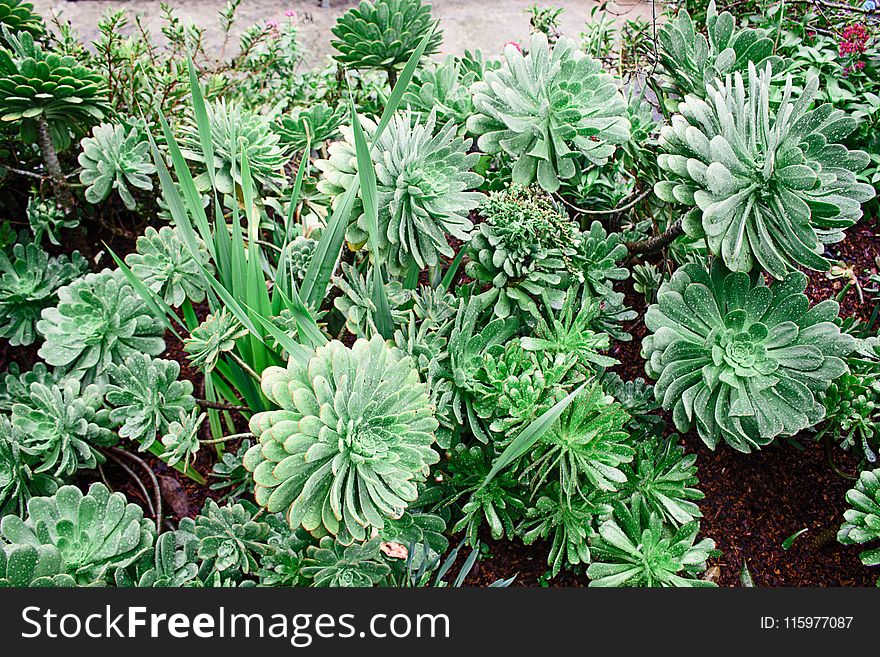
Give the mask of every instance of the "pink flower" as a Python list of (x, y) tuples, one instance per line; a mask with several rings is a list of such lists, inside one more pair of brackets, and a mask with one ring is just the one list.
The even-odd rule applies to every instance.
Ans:
[(855, 24), (845, 27), (841, 33), (841, 39), (838, 45), (839, 55), (842, 57), (846, 55), (857, 55), (865, 52), (867, 48), (867, 42), (870, 36), (866, 27), (862, 24)]
[(285, 16), (289, 18), (292, 18), (296, 16), (296, 14), (295, 10), (291, 9), (287, 9), (285, 12)]
[(387, 557), (395, 559), (406, 559), (408, 556), (408, 548), (402, 544), (395, 542), (382, 542), (380, 545), (380, 549)]
[(277, 20), (273, 19), (269, 19), (267, 20), (266, 21), (266, 27), (270, 29), (275, 29), (279, 26)]

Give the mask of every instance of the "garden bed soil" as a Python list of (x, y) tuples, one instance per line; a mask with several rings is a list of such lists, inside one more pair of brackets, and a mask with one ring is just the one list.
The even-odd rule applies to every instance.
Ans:
[[(699, 503), (703, 514), (700, 534), (714, 540), (721, 555), (711, 559), (706, 576), (722, 586), (739, 586), (744, 563), (756, 586), (873, 586), (878, 574), (859, 562), (860, 546), (842, 546), (835, 539), (846, 505), (844, 495), (853, 483), (838, 476), (829, 467), (823, 449), (806, 432), (795, 437), (802, 449), (783, 444), (770, 446), (757, 453), (741, 454), (725, 446), (711, 452), (693, 432), (681, 438), (686, 451), (696, 453), (700, 487), (707, 497)], [(466, 584), (483, 585), (516, 576), (514, 586), (586, 586), (585, 574), (565, 572), (546, 582), (548, 544), (538, 543), (526, 547), (520, 541), (495, 541), (486, 536), (487, 557), (477, 562)], [(172, 469), (149, 453), (138, 453), (156, 475), (162, 493), (164, 525), (198, 514), (206, 498), (220, 495)], [(830, 248), (831, 256), (850, 264), (862, 287), (869, 287), (868, 276), (877, 272), (877, 234), (873, 222), (866, 220), (848, 231), (845, 241)], [(640, 313), (627, 327), (634, 340), (615, 343), (611, 353), (622, 363), (614, 369), (626, 380), (644, 376), (644, 361), (638, 353), (645, 332), (643, 299), (625, 285), (627, 303)], [(66, 247), (79, 249), (98, 270), (112, 264), (105, 243), (121, 257), (134, 249), (134, 242), (91, 225), (91, 238), (74, 230)], [(81, 476), (80, 485), (103, 479), (113, 490), (121, 490), (132, 500), (148, 507), (139, 487), (119, 464), (109, 461), (99, 471)], [(845, 283), (841, 279), (829, 280), (824, 273), (809, 272), (810, 282), (807, 292), (814, 303), (838, 294)], [(0, 346), (0, 373), (14, 360), (25, 370), (37, 360), (36, 347), (10, 347), (4, 340)], [(194, 382), (196, 396), (203, 392), (203, 378), (188, 366), (180, 341), (170, 334), (166, 338), (168, 350), (164, 356), (181, 362), (182, 376)], [(869, 320), (870, 307), (860, 301), (855, 285), (841, 298), (842, 315)], [(199, 451), (194, 466), (211, 484), (211, 468), (216, 459), (216, 450), (206, 446)], [(857, 459), (835, 448), (834, 461), (844, 473), (856, 473)], [(804, 528), (808, 529), (787, 551), (782, 546), (786, 538)], [(237, 443), (226, 443), (226, 449), (235, 450)], [(150, 496), (153, 492), (148, 481), (144, 480)], [(202, 429), (208, 439), (207, 423)]]

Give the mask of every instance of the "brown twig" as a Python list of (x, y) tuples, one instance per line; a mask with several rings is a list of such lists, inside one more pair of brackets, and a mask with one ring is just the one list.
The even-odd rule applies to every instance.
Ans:
[(114, 453), (123, 455), (139, 465), (149, 476), (154, 487), (155, 497), (155, 520), (158, 534), (162, 532), (162, 511), (161, 490), (157, 479), (151, 468), (145, 461), (133, 453), (114, 447), (109, 447)]
[(197, 399), (196, 400), (200, 407), (209, 409), (240, 412), (250, 412), (251, 410), (249, 406), (243, 405), (234, 405), (221, 402), (215, 402), (203, 399)]
[(38, 119), (38, 139), (41, 152), (48, 176), (51, 180), (57, 197), (66, 215), (73, 211), (75, 202), (62, 171), (59, 159), (51, 137), (49, 126), (44, 116), (40, 115)]
[(630, 254), (639, 254), (652, 253), (663, 249), (685, 232), (680, 218), (670, 225), (664, 233), (642, 240), (635, 242), (624, 242)]

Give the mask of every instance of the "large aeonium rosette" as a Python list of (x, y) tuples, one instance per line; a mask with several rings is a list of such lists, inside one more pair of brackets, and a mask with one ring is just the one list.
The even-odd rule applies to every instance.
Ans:
[(843, 358), (853, 350), (856, 341), (834, 323), (840, 306), (829, 299), (810, 308), (805, 292), (807, 278), (802, 272), (793, 272), (769, 287), (742, 272), (731, 273), (717, 260), (710, 272), (692, 263), (681, 268), (659, 290), (657, 303), (649, 307), (644, 320), (652, 334), (644, 339), (642, 348), (648, 374), (657, 379), (655, 395), (667, 410), (671, 409), (678, 430), (687, 431), (694, 423), (701, 438), (713, 449), (721, 438), (738, 450), (748, 452), (771, 442), (777, 435), (790, 436), (821, 421), (826, 411), (816, 397), (836, 378), (848, 370)]
[(351, 349), (335, 340), (317, 349), (306, 365), (292, 358), (286, 368), (270, 367), (262, 375), (262, 390), (280, 409), (255, 414), (249, 426), (260, 441), (245, 454), (244, 466), (254, 474), (256, 501), (271, 512), (285, 512), (292, 528), (300, 525), (317, 536), (332, 534), (345, 544), (366, 539), (373, 528), (382, 529), (386, 518), (397, 518), (417, 496), (417, 483), (423, 480), (439, 457), (431, 447), (437, 425), (427, 391), (408, 355), (386, 344), (381, 337), (357, 340)]

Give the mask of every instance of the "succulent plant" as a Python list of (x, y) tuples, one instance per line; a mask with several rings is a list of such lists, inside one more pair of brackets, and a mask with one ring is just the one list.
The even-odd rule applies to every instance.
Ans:
[(558, 484), (548, 486), (548, 495), (541, 495), (529, 510), (519, 530), (525, 545), (530, 545), (539, 539), (550, 539), (551, 544), (547, 562), (551, 569), (551, 577), (555, 577), (562, 568), (589, 564), (591, 560), (589, 539), (595, 535), (594, 525), (597, 518), (609, 514), (610, 508), (601, 495), (594, 493), (570, 499), (561, 494)]
[(60, 238), (59, 234), (61, 229), (73, 229), (79, 225), (79, 219), (72, 214), (67, 216), (52, 199), (43, 200), (35, 196), (29, 199), (26, 214), (36, 244), (41, 244), (44, 235), (52, 245), (60, 246)]
[(139, 451), (147, 450), (152, 446), (159, 434), (163, 434), (170, 430), (170, 424), (194, 409), (193, 384), (187, 380), (178, 380), (181, 366), (176, 361), (153, 358), (145, 354), (132, 354), (121, 364), (111, 364), (109, 368), (110, 383), (106, 386), (106, 399), (111, 408), (109, 418), (119, 428), (119, 436), (140, 442)]
[(484, 486), (485, 481), (494, 464), (494, 454), (491, 447), (477, 444), (469, 447), (459, 443), (450, 454), (449, 462), (443, 466), (449, 471), (452, 492), (444, 499), (444, 506), (463, 500), (460, 519), (452, 529), (453, 533), (464, 531), (467, 542), (474, 547), (479, 543), (479, 530), (486, 524), (491, 537), (496, 540), (504, 538), (513, 539), (517, 522), (526, 512), (526, 492), (523, 488), (515, 468), (508, 468), (501, 471)]
[(577, 227), (566, 215), (555, 208), (551, 198), (537, 189), (513, 187), (504, 191), (491, 194), (480, 209), (485, 220), (477, 226), (467, 247), (469, 258), (464, 270), (472, 278), (491, 287), (484, 295), (486, 304), (494, 304), (493, 311), (498, 318), (505, 318), (517, 311), (539, 316), (536, 300), (544, 298), (552, 305), (561, 304), (564, 294), (561, 288), (568, 274), (568, 261), (576, 255), (580, 236)]
[[(333, 279), (333, 283), (342, 293), (334, 299), (334, 307), (345, 317), (347, 330), (360, 338), (368, 338), (379, 334), (374, 319), (376, 309), (373, 299), (373, 290), (376, 278), (370, 273), (361, 274), (354, 266), (342, 263), (340, 276)], [(409, 294), (398, 280), (392, 278), (385, 286), (392, 319), (395, 324), (400, 324), (407, 316), (401, 308), (409, 299)]]
[(642, 351), (648, 375), (656, 379), (655, 394), (666, 410), (672, 410), (676, 428), (686, 432), (694, 423), (702, 440), (713, 450), (720, 438), (739, 451), (747, 452), (770, 443), (777, 435), (790, 436), (821, 421), (826, 411), (816, 397), (848, 369), (843, 359), (855, 348), (855, 339), (834, 325), (840, 305), (829, 299), (811, 308), (804, 292), (808, 278), (801, 272), (793, 272), (769, 287), (741, 272), (730, 272), (717, 260), (710, 273), (694, 263), (683, 266), (660, 288), (658, 303), (649, 307), (644, 320), (651, 334), (643, 339)]
[(128, 210), (136, 210), (137, 203), (129, 187), (151, 192), (153, 185), (150, 176), (155, 173), (155, 167), (150, 159), (148, 142), (139, 135), (137, 128), (127, 129), (124, 125), (103, 123), (93, 128), (91, 137), (83, 138), (81, 142), (81, 152), (77, 160), (82, 168), (79, 176), (80, 182), (87, 186), (84, 194), (87, 202), (97, 204), (103, 201), (115, 190)]
[(475, 111), (467, 120), (469, 133), (479, 135), (478, 147), (489, 155), (503, 153), (513, 159), (512, 179), (515, 184), (528, 185), (536, 181), (548, 192), (555, 192), (560, 186), (560, 179), (568, 179), (575, 175), (578, 155), (591, 164), (603, 165), (618, 146), (629, 138), (629, 123), (626, 117), (627, 105), (614, 78), (604, 71), (600, 63), (577, 49), (572, 41), (563, 37), (551, 48), (544, 34), (532, 34), (527, 54), (510, 43), (505, 48), (501, 69), (486, 72), (484, 80), (476, 82), (471, 89)]
[(628, 249), (620, 240), (619, 233), (608, 233), (599, 221), (593, 221), (588, 231), (582, 232), (577, 254), (574, 259), (576, 270), (583, 277), (586, 288), (596, 297), (605, 298), (612, 294), (614, 281), (625, 280), (630, 275), (626, 267), (621, 267), (616, 264), (628, 257)]
[(706, 11), (706, 25), (708, 38), (699, 33), (698, 27), (686, 10), (679, 10), (674, 19), (664, 22), (658, 31), (659, 60), (666, 74), (682, 98), (687, 94), (705, 98), (707, 86), (736, 71), (744, 71), (750, 63), (762, 70), (768, 63), (775, 69), (781, 65), (782, 58), (775, 56), (775, 40), (761, 30), (737, 27), (733, 16), (728, 12), (717, 13), (714, 0), (711, 0)]
[(817, 440), (825, 434), (834, 439), (846, 450), (856, 447), (856, 451), (873, 463), (877, 457), (877, 451), (880, 446), (880, 430), (877, 425), (880, 420), (880, 369), (876, 373), (856, 372), (845, 374), (831, 383), (821, 398), (827, 413), (821, 429), (817, 435)]
[(645, 263), (633, 265), (632, 275), (633, 279), (633, 290), (645, 297), (645, 302), (649, 305), (657, 302), (657, 293), (664, 280), (664, 274), (654, 263)]
[(358, 339), (350, 350), (337, 340), (318, 348), (306, 365), (290, 358), (286, 368), (270, 367), (263, 372), (262, 389), (267, 398), (282, 409), (257, 413), (251, 418), (250, 428), (260, 441), (247, 452), (244, 465), (254, 475), (256, 500), (271, 512), (284, 511), (292, 529), (300, 525), (317, 536), (331, 534), (344, 543), (364, 540), (372, 528), (381, 530), (385, 518), (397, 518), (417, 496), (417, 483), (423, 481), (439, 456), (431, 447), (437, 427), (424, 383), (420, 382), (410, 358), (377, 336), (370, 340)]
[(526, 351), (519, 341), (513, 340), (503, 345), (498, 344), (488, 347), (484, 353), (481, 365), (475, 376), (476, 385), (473, 406), (476, 415), (487, 423), (490, 430), (507, 438), (537, 418), (564, 395), (568, 375), (575, 362), (575, 356), (561, 353), (540, 359), (534, 352)]
[(223, 500), (233, 500), (241, 497), (253, 489), (253, 479), (243, 464), (244, 457), (247, 451), (252, 445), (251, 440), (245, 439), (235, 452), (225, 451), (213, 466), (210, 474), (216, 481), (209, 486), (212, 491), (223, 491)]
[(434, 30), (424, 51), (424, 56), (430, 56), (438, 51), (442, 38), (442, 32), (434, 27), (436, 23), (431, 14), (431, 4), (422, 4), (421, 0), (362, 0), (358, 6), (350, 9), (339, 18), (331, 31), (336, 38), (331, 44), (337, 52), (334, 57), (340, 64), (357, 68), (372, 68), (384, 70), (393, 70), (403, 67), (427, 33)]
[(623, 409), (595, 383), (583, 388), (546, 432), (541, 435), (531, 452), (523, 476), (530, 484), (534, 494), (546, 481), (559, 481), (560, 493), (568, 500), (589, 495), (592, 490), (607, 491), (619, 490), (627, 480), (621, 466), (632, 461), (635, 451), (625, 427), (629, 417)]
[(275, 130), (280, 137), (281, 144), (287, 150), (302, 151), (308, 143), (311, 149), (316, 149), (337, 135), (340, 127), (348, 117), (344, 103), (332, 107), (322, 102), (305, 107), (296, 107), (288, 115), (284, 115)]
[[(32, 3), (18, 0), (0, 0), (0, 31), (5, 30), (12, 34), (27, 32), (37, 38), (45, 34), (46, 29), (42, 19), (35, 11)], [(5, 42), (1, 37), (0, 42)]]
[[(483, 178), (470, 170), (480, 158), (478, 153), (469, 153), (471, 141), (456, 136), (456, 126), (451, 121), (437, 130), (435, 114), (431, 114), (423, 124), (409, 111), (395, 115), (378, 141), (374, 150), (378, 194), (379, 222), (378, 247), (383, 260), (395, 274), (405, 272), (414, 264), (421, 268), (438, 265), (440, 255), (453, 256), (454, 251), (447, 241), (447, 235), (466, 242), (473, 226), (467, 214), (479, 205), (482, 194), (470, 190), (480, 185)], [(366, 243), (369, 229), (365, 215), (349, 226), (346, 238), (352, 244)]]
[(5, 122), (19, 124), (22, 139), (28, 143), (37, 143), (39, 134), (38, 121), (45, 120), (55, 147), (63, 151), (71, 145), (71, 133), (82, 134), (94, 123), (102, 119), (109, 110), (106, 86), (101, 75), (78, 63), (75, 58), (45, 51), (29, 32), (22, 32), (16, 35), (7, 34), (6, 39), (10, 49), (0, 47), (0, 118)]
[(86, 382), (106, 381), (110, 364), (123, 362), (128, 356), (140, 353), (156, 356), (165, 350), (164, 329), (160, 321), (152, 316), (145, 302), (132, 289), (118, 270), (113, 271), (106, 269), (99, 273), (91, 273), (58, 290), (59, 305), (42, 310), (42, 319), (37, 322), (37, 330), (46, 338), (38, 353), (49, 364), (82, 376)]
[(585, 373), (593, 373), (597, 368), (610, 367), (619, 362), (615, 359), (599, 352), (610, 349), (610, 340), (607, 334), (593, 330), (593, 323), (600, 311), (600, 302), (593, 298), (586, 287), (575, 284), (566, 290), (562, 307), (555, 312), (549, 303), (542, 304), (543, 310), (531, 335), (521, 338), (522, 348), (553, 358), (559, 356), (574, 356), (578, 369)]
[(363, 588), (378, 585), (390, 572), (389, 566), (382, 562), (379, 549), (380, 540), (375, 538), (361, 544), (357, 543), (346, 546), (325, 535), (317, 546), (309, 546), (302, 575), (312, 580), (312, 585), (316, 587), (330, 587)]
[(302, 235), (298, 235), (288, 244), (288, 255), (291, 274), (296, 278), (298, 283), (301, 283), (312, 260), (318, 244), (317, 240)]
[(176, 531), (169, 531), (158, 536), (152, 553), (147, 553), (133, 566), (127, 568), (117, 568), (114, 575), (114, 582), (117, 587), (161, 588), (191, 586), (196, 583), (199, 571), (198, 562), (198, 540), (188, 532)]
[(855, 119), (827, 104), (809, 109), (819, 87), (818, 77), (809, 75), (802, 93), (797, 93), (789, 76), (778, 104), (770, 99), (773, 92), (770, 67), (760, 73), (750, 64), (746, 81), (739, 72), (707, 88), (707, 100), (688, 95), (679, 107), (680, 114), (661, 130), (661, 152), (657, 162), (668, 178), (657, 183), (653, 191), (665, 201), (694, 207), (683, 219), (684, 231), (691, 237), (705, 239), (710, 251), (734, 271), (750, 272), (757, 264), (779, 280), (797, 266), (824, 271), (831, 266), (822, 255), (825, 244), (843, 240), (843, 231), (862, 216), (861, 204), (874, 197), (873, 187), (857, 181), (857, 174), (869, 163), (867, 153), (850, 150), (838, 142), (858, 127)]
[(473, 112), (473, 97), (470, 92), (471, 85), (481, 77), (478, 73), (467, 68), (465, 63), (450, 55), (441, 63), (428, 66), (418, 71), (403, 97), (401, 104), (425, 119), (433, 113), (441, 125), (451, 121), (455, 123), (460, 134), (464, 129), (467, 119)]
[(197, 238), (197, 262), (179, 234), (178, 229), (165, 226), (157, 230), (149, 225), (143, 235), (137, 238), (135, 253), (130, 253), (125, 259), (126, 263), (137, 277), (150, 289), (161, 297), (168, 304), (174, 307), (179, 307), (187, 300), (197, 304), (205, 299), (207, 283), (202, 268), (213, 274), (214, 267), (210, 264), (208, 250), (202, 241)]
[(4, 376), (0, 377), (0, 410), (10, 412), (14, 404), (29, 401), (31, 383), (37, 382), (49, 386), (56, 384), (66, 378), (63, 371), (48, 368), (45, 363), (39, 361), (34, 364), (33, 369), (22, 372), (20, 366), (15, 362), (9, 363), (8, 368)]
[[(866, 471), (862, 472), (854, 488), (847, 492), (846, 500), (852, 506), (844, 512), (845, 521), (842, 525), (837, 536), (839, 542), (845, 545), (862, 544), (880, 539), (880, 470)], [(880, 565), (880, 545), (861, 552), (860, 556), (863, 564), (870, 566)]]
[(205, 501), (204, 509), (195, 519), (185, 518), (180, 521), (180, 530), (198, 538), (198, 556), (202, 563), (199, 576), (204, 581), (213, 573), (239, 573), (248, 574), (257, 570), (259, 557), (270, 552), (268, 542), (271, 532), (270, 526), (265, 522), (256, 520), (250, 504), (247, 508), (241, 504), (231, 504), (220, 507), (210, 498)]
[(160, 439), (165, 449), (160, 456), (169, 464), (173, 466), (178, 463), (183, 462), (184, 470), (188, 470), (191, 463), (200, 446), (198, 434), (207, 415), (203, 413), (199, 413), (198, 409), (194, 409), (188, 415), (181, 413), (179, 419), (169, 422), (165, 435)]
[(192, 365), (207, 373), (212, 371), (221, 355), (234, 349), (236, 340), (245, 336), (248, 332), (236, 318), (223, 307), (217, 313), (208, 316), (199, 326), (192, 330), (190, 337), (184, 340), (184, 349)]
[[(242, 184), (241, 175), (242, 156), (246, 154), (255, 185), (275, 190), (285, 183), (284, 168), (290, 158), (279, 146), (280, 137), (273, 132), (266, 118), (233, 102), (227, 103), (223, 98), (206, 106), (209, 121), (213, 151), (215, 185), (218, 192), (230, 195)], [(207, 166), (202, 149), (198, 128), (194, 120), (183, 125), (180, 147), (184, 158)], [(210, 175), (205, 171), (194, 179), (199, 190), (210, 190)]]
[[(318, 192), (329, 197), (334, 207), (343, 193), (347, 190), (358, 175), (356, 147), (352, 125), (342, 125), (339, 130), (343, 138), (333, 142), (327, 147), (328, 159), (318, 159), (314, 162), (316, 169), (322, 174), (316, 186)], [(359, 115), (359, 120), (368, 141), (372, 142), (377, 126), (376, 122), (368, 116)], [(363, 209), (358, 198), (353, 207), (352, 216), (357, 217), (361, 214)], [(378, 144), (373, 152), (373, 158), (374, 164), (378, 156)]]
[(109, 413), (103, 406), (103, 390), (97, 385), (82, 386), (75, 376), (64, 380), (57, 385), (46, 385), (37, 382), (31, 383), (27, 400), (13, 404), (11, 418), (13, 426), (20, 432), (19, 444), (23, 452), (33, 458), (35, 473), (51, 472), (54, 476), (74, 475), (79, 469), (92, 469), (105, 460), (97, 448), (117, 443), (117, 437), (109, 428)]
[[(404, 558), (411, 558), (423, 557), (438, 558), (446, 553), (449, 547), (449, 541), (444, 534), (446, 530), (446, 522), (438, 514), (423, 512), (414, 512), (406, 511), (399, 519), (388, 519), (379, 535), (384, 544), (395, 543), (408, 549), (408, 554)], [(387, 555), (386, 545), (381, 545), (380, 549)], [(409, 551), (411, 545), (414, 549)]]
[(0, 338), (7, 338), (11, 346), (30, 345), (36, 340), (36, 324), (43, 309), (56, 304), (56, 291), (87, 271), (87, 264), (76, 250), (69, 258), (65, 255), (50, 258), (37, 243), (18, 243), (13, 246), (11, 259), (4, 251), (0, 251)]
[(39, 550), (44, 546), (54, 546), (60, 554), (63, 567), (61, 572), (73, 577), (79, 585), (102, 583), (117, 568), (129, 566), (153, 548), (155, 530), (152, 522), (144, 518), (140, 507), (128, 502), (122, 493), (112, 493), (101, 483), (93, 483), (85, 495), (76, 486), (62, 486), (52, 497), (33, 497), (28, 504), (28, 518), (24, 520), (12, 515), (4, 517), (0, 523), (0, 536), (6, 544), (14, 549), (20, 546), (32, 546)]
[(64, 566), (60, 552), (52, 545), (17, 545), (7, 549), (0, 548), (0, 588), (45, 588), (72, 587), (76, 586), (76, 580), (68, 574), (63, 572)]
[(675, 526), (681, 526), (703, 516), (694, 500), (703, 500), (704, 494), (695, 487), (698, 483), (695, 453), (685, 455), (683, 448), (676, 442), (678, 437), (674, 434), (665, 439), (644, 439), (637, 444), (635, 460), (620, 467), (628, 479), (621, 490), (636, 496), (643, 507), (643, 512), (650, 514), (655, 513), (664, 521)]
[(615, 505), (613, 516), (602, 523), (591, 545), (593, 560), (587, 571), (591, 587), (717, 587), (714, 582), (700, 579), (699, 575), (706, 569), (706, 561), (715, 549), (714, 541), (707, 538), (695, 543), (700, 523), (690, 522), (673, 531), (664, 526), (658, 514), (651, 514), (647, 520), (640, 511), (619, 503)]
[(0, 417), (0, 516), (12, 513), (22, 516), (25, 514), (27, 501), (35, 495), (51, 495), (58, 489), (57, 480), (50, 475), (34, 472), (27, 454), (22, 451), (20, 445), (22, 438), (21, 431), (12, 425), (8, 417), (4, 415)]
[(604, 371), (598, 377), (598, 381), (606, 393), (614, 398), (630, 416), (630, 426), (637, 429), (641, 428), (661, 433), (665, 431), (665, 423), (662, 417), (653, 413), (661, 407), (655, 398), (654, 387), (640, 377), (629, 381), (624, 381), (616, 372)]

